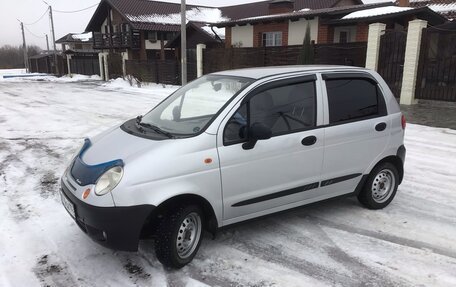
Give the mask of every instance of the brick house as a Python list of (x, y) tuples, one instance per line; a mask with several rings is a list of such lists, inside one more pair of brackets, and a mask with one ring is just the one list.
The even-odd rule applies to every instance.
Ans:
[[(102, 0), (99, 5), (86, 28), (86, 32), (93, 32), (93, 47), (102, 53), (113, 52), (125, 52), (128, 59), (141, 60), (177, 58), (179, 54), (177, 48), (178, 44), (176, 40), (180, 34), (180, 4), (148, 0)], [(192, 43), (199, 39), (206, 40), (205, 44), (218, 42), (226, 35), (228, 42), (231, 42), (231, 34), (242, 36), (246, 31), (230, 27), (225, 31), (224, 27), (213, 32), (206, 23), (213, 23), (231, 21), (255, 17), (266, 17), (271, 14), (279, 14), (291, 11), (306, 11), (310, 9), (317, 9), (341, 7), (356, 4), (362, 4), (361, 0), (268, 0), (266, 1), (221, 7), (216, 8), (204, 6), (187, 5), (187, 19), (195, 25), (189, 26), (188, 42)], [(302, 33), (300, 25), (293, 22), (288, 25), (281, 23), (260, 23), (254, 27), (256, 38), (250, 41), (258, 43), (264, 40), (258, 34), (266, 32), (264, 42), (285, 44), (289, 43), (298, 44), (302, 41), (298, 36)], [(269, 34), (269, 29), (276, 29), (284, 34)], [(314, 29), (311, 34), (316, 37), (317, 33)], [(286, 38), (289, 32), (291, 41)], [(191, 40), (193, 36), (198, 38)]]
[(319, 44), (357, 42), (367, 42), (369, 23), (380, 22), (386, 23), (388, 28), (394, 29), (399, 28), (405, 29), (408, 21), (415, 19), (425, 19), (432, 25), (438, 25), (444, 23), (447, 19), (426, 7), (417, 8), (407, 7), (399, 7), (392, 3), (363, 4), (338, 6), (327, 8), (293, 10), (293, 2), (288, 0), (270, 1), (270, 15), (246, 18), (222, 22), (213, 25), (219, 28), (225, 28), (225, 47), (250, 47), (300, 45), (303, 41), (307, 25), (310, 25), (311, 40)]

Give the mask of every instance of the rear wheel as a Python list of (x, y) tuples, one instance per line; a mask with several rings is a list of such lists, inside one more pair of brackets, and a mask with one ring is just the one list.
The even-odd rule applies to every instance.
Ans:
[(191, 262), (198, 250), (202, 240), (203, 228), (203, 214), (198, 206), (192, 205), (187, 207), (180, 207), (169, 215), (164, 217), (159, 224), (158, 229), (156, 245), (155, 244), (156, 255), (159, 261), (166, 266), (176, 268), (180, 268)]
[(358, 200), (366, 207), (372, 209), (381, 209), (387, 206), (393, 199), (397, 191), (399, 180), (399, 174), (396, 167), (392, 163), (386, 162), (375, 167), (371, 172), (367, 180), (363, 189), (358, 196)]

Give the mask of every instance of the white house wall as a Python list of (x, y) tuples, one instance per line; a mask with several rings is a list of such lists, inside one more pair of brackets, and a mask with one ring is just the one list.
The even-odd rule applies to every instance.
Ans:
[[(149, 41), (150, 40), (145, 40), (145, 46), (146, 50), (160, 50), (161, 48), (160, 40), (158, 40), (154, 43)], [(167, 43), (167, 41), (164, 41), (164, 45), (168, 44)]]
[(298, 21), (289, 21), (288, 46), (289, 45), (301, 45), (303, 42), (306, 31), (307, 25), (310, 24), (310, 28), (311, 40), (313, 40), (317, 43), (318, 31), (318, 19), (317, 17), (311, 20), (301, 19)]
[(249, 24), (245, 26), (235, 26), (231, 28), (232, 37), (231, 44), (232, 45), (243, 47), (253, 47), (253, 37), (254, 39), (253, 30), (253, 26)]

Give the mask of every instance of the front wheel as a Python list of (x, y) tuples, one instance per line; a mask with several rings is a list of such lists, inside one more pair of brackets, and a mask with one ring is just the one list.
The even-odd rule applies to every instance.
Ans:
[(159, 261), (164, 265), (168, 267), (181, 268), (190, 262), (196, 254), (202, 241), (203, 227), (203, 216), (201, 210), (198, 206), (191, 205), (186, 207), (180, 207), (169, 215), (164, 217), (159, 224), (158, 228), (157, 239), (155, 247), (156, 255)]
[(399, 174), (396, 167), (392, 164), (388, 162), (385, 162), (375, 167), (371, 172), (362, 190), (358, 196), (358, 200), (365, 206), (370, 209), (381, 209), (387, 206), (393, 199), (396, 193), (398, 187), (399, 179)]

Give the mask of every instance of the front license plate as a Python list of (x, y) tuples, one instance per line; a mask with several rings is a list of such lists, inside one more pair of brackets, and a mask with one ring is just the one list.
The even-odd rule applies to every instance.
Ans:
[(61, 198), (62, 203), (65, 208), (72, 217), (75, 218), (75, 209), (73, 203), (71, 203), (67, 197), (62, 193), (64, 192), (60, 192)]

